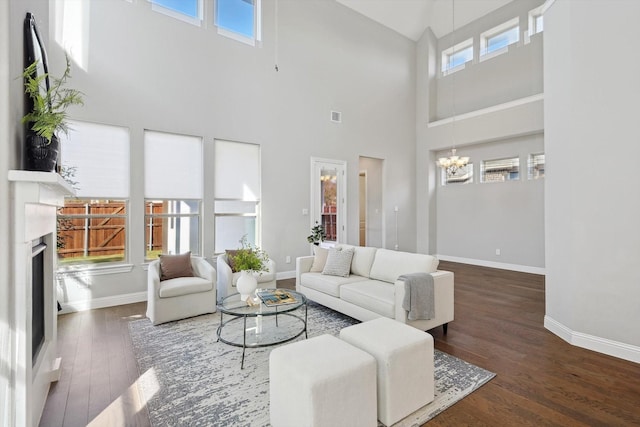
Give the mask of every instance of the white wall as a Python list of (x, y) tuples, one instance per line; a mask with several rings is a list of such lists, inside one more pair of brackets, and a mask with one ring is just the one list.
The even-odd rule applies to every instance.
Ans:
[(640, 155), (637, 127), (640, 59), (637, 54), (629, 54), (629, 44), (640, 37), (637, 19), (640, 14), (640, 3), (632, 0), (556, 1), (545, 14), (545, 141), (548, 164), (545, 194), (546, 250), (546, 326), (566, 340), (578, 345), (640, 362), (640, 270), (636, 267), (640, 256), (640, 234), (638, 226), (640, 215), (640, 192), (634, 162)]
[[(418, 208), (417, 243), (419, 252), (429, 252), (452, 260), (541, 273), (544, 268), (544, 239), (543, 182), (527, 182), (525, 173), (522, 181), (501, 185), (482, 185), (478, 183), (441, 189), (440, 184), (440, 171), (434, 162), (455, 144), (459, 155), (470, 156), (478, 174), (481, 160), (519, 155), (524, 170), (528, 153), (544, 151), (543, 131), (542, 54), (540, 35), (530, 43), (511, 47), (508, 52), (480, 63), (469, 64), (466, 68), (443, 78), (439, 73), (441, 49), (449, 47), (453, 38), (458, 42), (470, 37), (479, 38), (480, 33), (519, 15), (523, 24), (528, 11), (542, 4), (540, 0), (528, 0), (511, 3), (457, 30), (454, 38), (449, 33), (438, 40), (429, 29), (417, 43), (417, 91), (416, 118), (417, 146), (416, 203)], [(455, 120), (434, 118), (452, 115), (452, 81), (455, 94)], [(501, 249), (501, 256), (495, 256), (495, 249)], [(510, 208), (514, 216), (506, 216)]]
[[(387, 167), (384, 212), (389, 219), (396, 204), (403, 216), (399, 233), (400, 248), (415, 251), (414, 155), (415, 151), (415, 44), (332, 0), (279, 1), (279, 72), (275, 72), (274, 1), (263, 1), (263, 46), (254, 48), (218, 35), (210, 22), (212, 12), (205, 1), (207, 22), (202, 29), (151, 11), (149, 2), (100, 1), (90, 3), (89, 59), (87, 72), (75, 66), (71, 83), (86, 94), (84, 107), (72, 110), (72, 118), (129, 127), (132, 139), (132, 170), (135, 178), (141, 174), (143, 154), (142, 141), (143, 128), (204, 136), (205, 140), (205, 214), (204, 233), (206, 257), (213, 254), (211, 163), (213, 138), (262, 144), (262, 245), (276, 261), (279, 272), (294, 271), (294, 263), (285, 264), (285, 258), (308, 254), (309, 216), (302, 216), (302, 208), (310, 208), (309, 157), (314, 156), (348, 161), (348, 242), (358, 242), (358, 163), (360, 155), (384, 159)], [(143, 259), (143, 182), (132, 178), (129, 241), (132, 272), (113, 275), (82, 277), (67, 280), (63, 287), (68, 301), (145, 291), (146, 287)], [(52, 41), (49, 49), (53, 71), (63, 69), (63, 51)], [(329, 122), (330, 110), (342, 111), (342, 125)], [(393, 229), (387, 222), (387, 243)]]
[[(537, 134), (489, 143), (466, 146), (463, 154), (470, 156), (474, 171), (474, 182), (466, 184), (437, 185), (436, 197), (437, 217), (437, 241), (438, 255), (442, 258), (451, 257), (463, 260), (485, 260), (489, 266), (493, 263), (515, 265), (519, 270), (528, 267), (530, 272), (544, 269), (544, 179), (528, 180), (527, 164), (529, 155), (544, 151), (543, 134)], [(520, 157), (520, 179), (506, 182), (480, 183), (481, 161), (505, 158)], [(438, 157), (449, 155), (446, 151), (436, 153)], [(500, 249), (500, 254), (496, 255), (496, 249)]]

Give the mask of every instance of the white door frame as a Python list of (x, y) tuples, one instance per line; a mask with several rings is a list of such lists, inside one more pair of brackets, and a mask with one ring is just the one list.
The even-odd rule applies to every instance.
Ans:
[(347, 166), (347, 162), (342, 160), (328, 159), (315, 157), (311, 157), (310, 178), (311, 189), (310, 194), (311, 199), (310, 206), (310, 227), (314, 226), (316, 222), (322, 223), (320, 198), (320, 171), (325, 168), (332, 168), (337, 170), (337, 232), (336, 243), (347, 243), (347, 176), (346, 172)]

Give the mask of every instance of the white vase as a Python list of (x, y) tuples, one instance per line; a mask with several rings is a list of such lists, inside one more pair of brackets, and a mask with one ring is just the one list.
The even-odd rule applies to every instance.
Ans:
[(237, 281), (236, 285), (237, 289), (241, 296), (241, 301), (246, 301), (249, 296), (253, 295), (257, 287), (257, 280), (252, 271), (242, 270), (240, 276)]

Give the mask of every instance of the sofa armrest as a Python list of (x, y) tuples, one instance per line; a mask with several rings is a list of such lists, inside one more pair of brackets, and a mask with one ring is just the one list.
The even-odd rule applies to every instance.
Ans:
[[(437, 319), (443, 324), (452, 321), (454, 317), (454, 276), (453, 272), (439, 270), (431, 274), (434, 279), (434, 292), (435, 314)], [(405, 293), (405, 282), (401, 280), (396, 280), (395, 285), (395, 319), (407, 324), (407, 313), (402, 306)]]
[(309, 272), (313, 264), (314, 256), (306, 256), (302, 257), (296, 257), (296, 291), (299, 291), (300, 282), (300, 278), (301, 274)]
[(232, 285), (233, 275), (231, 268), (227, 262), (226, 258), (226, 254), (222, 254), (217, 256), (216, 266), (217, 278), (217, 295), (219, 300), (233, 293)]

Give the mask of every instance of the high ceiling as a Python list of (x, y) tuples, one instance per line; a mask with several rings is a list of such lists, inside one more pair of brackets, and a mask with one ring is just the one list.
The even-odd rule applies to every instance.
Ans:
[[(455, 17), (455, 27), (458, 28), (503, 6), (513, 0), (335, 0), (338, 2), (392, 29), (410, 39), (417, 41), (421, 36), (426, 28), (430, 26), (436, 37), (441, 37), (451, 31)], [(455, 16), (452, 18), (452, 4), (455, 4)]]

